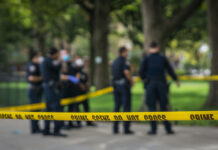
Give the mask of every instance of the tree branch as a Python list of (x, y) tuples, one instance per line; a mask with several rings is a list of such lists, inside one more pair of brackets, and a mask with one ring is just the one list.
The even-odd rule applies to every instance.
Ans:
[(80, 0), (76, 1), (76, 2), (79, 6), (80, 4), (80, 7), (90, 14), (93, 13), (94, 9), (94, 6), (90, 6), (93, 5), (94, 5), (92, 1), (89, 1), (90, 5), (89, 4), (88, 6), (88, 1)]
[(204, 0), (193, 0), (187, 7), (180, 11), (177, 15), (173, 17), (174, 18), (166, 22), (165, 32), (168, 32), (169, 33), (174, 29), (178, 27), (182, 24), (197, 10), (201, 5), (203, 1)]
[(115, 10), (120, 9), (124, 6), (132, 3), (136, 3), (134, 1), (130, 0), (110, 0), (112, 1), (111, 4), (112, 2), (111, 6), (111, 10)]

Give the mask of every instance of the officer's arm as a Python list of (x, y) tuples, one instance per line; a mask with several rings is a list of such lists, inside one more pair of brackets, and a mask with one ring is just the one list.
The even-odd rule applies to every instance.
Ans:
[(132, 77), (131, 72), (129, 69), (125, 69), (124, 72), (125, 77), (130, 81), (132, 81)]
[(38, 82), (42, 81), (42, 77), (40, 76), (38, 76), (34, 75), (34, 71), (31, 71), (30, 67), (32, 66), (28, 66), (27, 69), (27, 77), (28, 81), (33, 82)]
[(132, 78), (130, 66), (128, 61), (124, 62), (123, 62), (122, 66), (123, 64), (123, 72), (126, 78), (131, 84), (132, 86), (134, 84)]
[(142, 62), (140, 66), (139, 72), (139, 76), (142, 77), (140, 78), (144, 80), (146, 77), (147, 63), (147, 57), (144, 57)]
[(32, 82), (38, 82), (42, 81), (42, 77), (40, 76), (36, 76), (30, 75), (29, 77), (28, 75), (28, 80)]
[(178, 79), (177, 76), (174, 71), (174, 70), (171, 65), (167, 58), (165, 58), (165, 62), (166, 68), (169, 74), (173, 79), (175, 81), (179, 80)]

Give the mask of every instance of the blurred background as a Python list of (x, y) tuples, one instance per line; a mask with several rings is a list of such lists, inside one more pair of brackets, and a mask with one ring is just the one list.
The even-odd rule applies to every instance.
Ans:
[[(142, 58), (147, 52), (147, 45), (151, 40), (155, 40), (159, 42), (161, 46), (161, 51), (167, 55), (176, 71), (179, 75), (200, 75), (204, 76), (218, 73), (218, 63), (216, 60), (218, 57), (216, 41), (218, 40), (214, 34), (218, 32), (216, 28), (218, 18), (216, 18), (218, 6), (213, 1), (191, 0), (176, 1), (171, 0), (95, 0), (1, 0), (0, 5), (0, 107), (12, 106), (28, 104), (26, 93), (27, 86), (25, 70), (29, 53), (33, 50), (38, 50), (45, 56), (50, 47), (55, 47), (59, 49), (66, 49), (70, 51), (71, 56), (79, 55), (86, 60), (86, 65), (92, 84), (92, 91), (106, 87), (110, 85), (110, 64), (117, 56), (119, 47), (125, 45), (130, 51), (129, 59), (134, 76), (137, 76), (140, 62)], [(182, 88), (175, 88), (175, 84), (171, 84), (170, 91), (171, 110), (177, 111), (218, 109), (218, 85), (216, 81), (182, 81)], [(113, 99), (112, 94), (107, 94), (90, 100), (92, 112), (109, 112), (113, 111)], [(142, 82), (137, 82), (132, 90), (133, 94), (133, 111), (145, 111), (143, 97), (144, 91)], [(218, 126), (218, 123), (214, 121), (182, 121), (177, 124)]]

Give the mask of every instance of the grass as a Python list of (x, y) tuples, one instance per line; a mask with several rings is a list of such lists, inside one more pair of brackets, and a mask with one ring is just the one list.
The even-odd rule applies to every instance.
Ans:
[[(179, 89), (175, 84), (171, 84), (170, 91), (170, 97), (171, 109), (174, 110), (184, 111), (197, 110), (202, 110), (203, 105), (205, 101), (208, 90), (208, 83), (206, 82), (193, 81), (189, 81), (187, 82), (182, 82), (181, 86)], [(113, 98), (112, 94), (108, 94), (95, 98), (91, 99), (91, 107), (93, 111), (96, 111), (109, 112), (113, 111)], [(141, 82), (140, 82), (136, 84), (132, 90), (133, 95), (132, 96), (132, 111), (139, 111), (140, 108), (142, 103), (142, 98), (144, 91), (143, 86)]]
[[(171, 110), (178, 111), (188, 111), (203, 110), (203, 106), (205, 102), (208, 91), (209, 85), (207, 81), (183, 81), (180, 88), (177, 88), (175, 84), (171, 84), (170, 91), (170, 98)], [(25, 83), (20, 83), (18, 86), (17, 84), (12, 82), (13, 83), (5, 84), (7, 83), (0, 84), (0, 106), (11, 106), (15, 105), (28, 104), (28, 101), (26, 97), (26, 90), (27, 84)], [(107, 94), (94, 98), (90, 99), (91, 111), (94, 112), (112, 112), (114, 107), (113, 96), (112, 94)], [(142, 82), (138, 82), (138, 84), (137, 82), (132, 90), (132, 111), (136, 111), (135, 112), (139, 111), (142, 103), (142, 98), (144, 91)], [(218, 126), (218, 121), (179, 121), (178, 124), (187, 125), (209, 125)]]

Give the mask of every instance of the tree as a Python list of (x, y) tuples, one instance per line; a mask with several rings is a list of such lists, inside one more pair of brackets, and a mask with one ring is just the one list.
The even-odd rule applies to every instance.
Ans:
[[(207, 1), (208, 21), (207, 19), (208, 27), (208, 32), (210, 44), (211, 52), (212, 50), (211, 68), (211, 74), (214, 75), (218, 75), (218, 60), (217, 62), (218, 54), (218, 42), (217, 44), (218, 38), (218, 32), (217, 28), (218, 20), (217, 15), (218, 17), (218, 1), (212, 0), (207, 0), (206, 3)], [(211, 81), (210, 84), (210, 88), (207, 100), (205, 104), (205, 107), (212, 108), (218, 108), (218, 82), (216, 81)]]
[(127, 34), (129, 38), (135, 46), (139, 46), (141, 48), (143, 47), (143, 43), (142, 26), (142, 18), (140, 9), (141, 1), (142, 0), (134, 0), (123, 6), (123, 8), (117, 9), (113, 12), (114, 18), (115, 18), (114, 20), (119, 22), (123, 24), (127, 30)]
[(113, 10), (119, 9), (130, 2), (130, 0), (124, 0), (126, 1), (120, 0), (78, 0), (77, 2), (81, 7), (81, 8), (85, 10), (88, 17), (89, 28), (90, 32), (90, 68), (91, 72), (90, 74), (94, 84), (96, 87), (96, 89), (100, 89), (105, 87), (109, 85), (109, 78), (108, 57), (108, 41), (110, 14)]
[(187, 6), (178, 13), (171, 18), (173, 19), (166, 19), (164, 15), (163, 17), (162, 5), (161, 0), (143, 0), (142, 3), (142, 10), (141, 8), (143, 18), (143, 22), (144, 40), (144, 47), (145, 53), (148, 48), (148, 46), (151, 41), (155, 41), (159, 43), (161, 48), (161, 52), (165, 52), (165, 48), (170, 34), (174, 30), (176, 29), (184, 23), (201, 5), (203, 0), (194, 0)]
[(48, 44), (48, 36), (51, 32), (51, 29), (54, 25), (55, 27), (56, 20), (59, 19), (60, 15), (66, 12), (67, 8), (68, 8), (73, 4), (72, 1), (68, 0), (62, 1), (58, 1), (46, 0), (48, 1), (40, 0), (30, 0), (32, 1), (26, 0), (24, 0), (20, 2), (22, 2), (22, 6), (30, 10), (31, 14), (31, 26), (33, 31), (32, 35), (35, 40), (34, 50), (35, 49), (36, 49), (40, 51), (44, 54), (47, 52)]
[(87, 18), (88, 24), (90, 35), (90, 66), (89, 64), (90, 70), (90, 75), (91, 83), (93, 86), (94, 82), (95, 66), (95, 60), (94, 62), (95, 57), (94, 42), (93, 34), (94, 32), (95, 15), (94, 14), (95, 6), (94, 4), (95, 0), (77, 0), (76, 3), (79, 4), (80, 7), (85, 11)]
[[(23, 45), (21, 43), (25, 44), (27, 39), (26, 36), (23, 34), (27, 34), (30, 30), (27, 28), (25, 26), (22, 22), (23, 16), (17, 10), (19, 3), (17, 4), (16, 2), (12, 1), (2, 0), (0, 3), (0, 34), (2, 35), (0, 38), (0, 70), (6, 72), (11, 71), (11, 69), (9, 66), (12, 62), (13, 60), (11, 53), (13, 50), (14, 52), (15, 48), (17, 53)], [(20, 63), (22, 60), (22, 62), (25, 60), (20, 59)]]
[(105, 87), (109, 85), (109, 77), (108, 58), (108, 42), (109, 24), (109, 20), (111, 5), (111, 1), (105, 0), (96, 0), (95, 3), (95, 13), (94, 11), (95, 19), (95, 23), (93, 35), (94, 44), (95, 56), (95, 62), (96, 60), (95, 67), (95, 77), (94, 79), (96, 88), (99, 89)]

